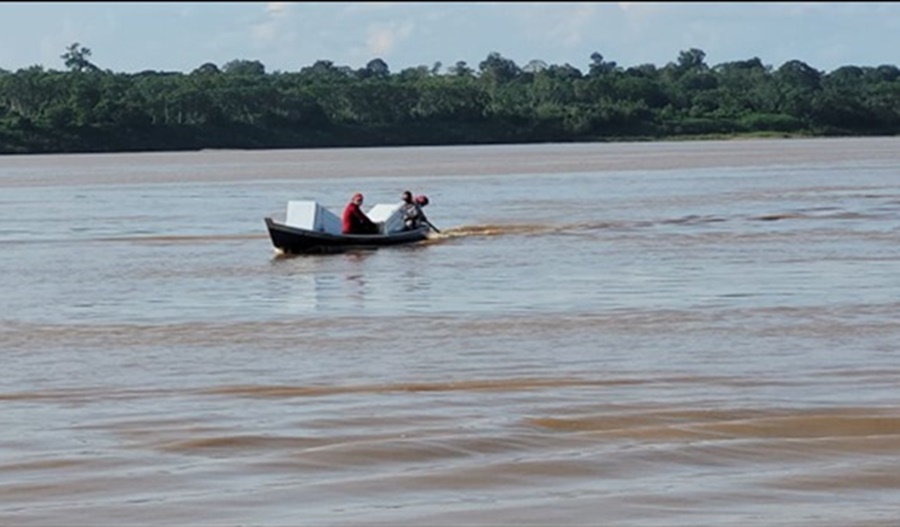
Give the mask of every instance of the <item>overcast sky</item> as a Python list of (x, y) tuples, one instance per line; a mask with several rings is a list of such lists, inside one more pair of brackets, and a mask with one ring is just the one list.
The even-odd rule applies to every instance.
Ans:
[(799, 60), (825, 73), (846, 65), (863, 66), (900, 65), (900, 2), (724, 2), (720, 3), (594, 2), (513, 3), (503, 2), (240, 2), (218, 3), (168, 2), (110, 2), (96, 3), (4, 2), (0, 4), (0, 69), (13, 71), (35, 65), (58, 70), (66, 69), (60, 55), (75, 41), (92, 52), (89, 60), (102, 69), (130, 73), (146, 70), (189, 72), (207, 62), (221, 66), (232, 60), (258, 60), (270, 71), (297, 71), (322, 59), (357, 70), (376, 57), (386, 61), (391, 72), (440, 62), (446, 68), (464, 60), (473, 70), (493, 51), (523, 67), (534, 59), (557, 65), (568, 64), (586, 72), (594, 52), (623, 67), (653, 64), (660, 67), (677, 60), (680, 52), (694, 48), (704, 51), (708, 66), (756, 57), (775, 69), (790, 60)]

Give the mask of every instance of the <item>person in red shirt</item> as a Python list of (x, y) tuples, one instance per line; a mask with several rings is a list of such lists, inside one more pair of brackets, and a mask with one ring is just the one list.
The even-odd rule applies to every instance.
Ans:
[(364, 200), (362, 193), (355, 193), (343, 212), (343, 219), (342, 232), (345, 234), (379, 234), (379, 227), (362, 211), (361, 206)]

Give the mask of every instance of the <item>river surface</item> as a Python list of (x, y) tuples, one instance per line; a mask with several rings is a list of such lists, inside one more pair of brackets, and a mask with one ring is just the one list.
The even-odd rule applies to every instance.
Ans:
[[(870, 138), (174, 153), (0, 157), (0, 524), (7, 526), (267, 526), (522, 525), (895, 527), (900, 521), (900, 138)], [(284, 215), (288, 199), (313, 199), (338, 214), (354, 192), (364, 192), (367, 205), (396, 202), (404, 188), (431, 198), (425, 212), (442, 233), (419, 245), (333, 255), (277, 256), (265, 231), (264, 217)]]

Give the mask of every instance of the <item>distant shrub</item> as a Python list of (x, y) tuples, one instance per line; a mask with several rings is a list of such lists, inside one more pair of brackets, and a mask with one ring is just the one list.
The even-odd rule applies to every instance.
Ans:
[(740, 118), (739, 123), (747, 129), (751, 131), (767, 131), (790, 132), (796, 132), (805, 128), (804, 123), (798, 118), (783, 114), (751, 114)]

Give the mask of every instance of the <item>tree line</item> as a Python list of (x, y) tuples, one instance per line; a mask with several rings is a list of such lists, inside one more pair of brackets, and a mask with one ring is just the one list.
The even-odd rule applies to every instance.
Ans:
[(796, 59), (775, 68), (756, 58), (708, 66), (704, 51), (694, 48), (679, 52), (677, 59), (661, 67), (650, 64), (623, 67), (594, 52), (587, 70), (535, 60), (522, 66), (494, 51), (474, 68), (462, 61), (444, 69), (440, 63), (393, 72), (381, 58), (372, 59), (364, 68), (354, 69), (322, 59), (295, 72), (270, 72), (257, 60), (232, 60), (221, 67), (207, 62), (189, 73), (150, 71), (119, 73), (101, 69), (91, 62), (91, 50), (75, 42), (61, 55), (66, 71), (34, 66), (13, 72), (0, 69), (0, 153), (106, 152), (235, 148), (240, 149), (598, 141), (730, 136), (735, 134), (786, 135), (896, 135), (900, 129), (900, 69), (892, 65), (873, 67), (844, 66), (826, 73)]

